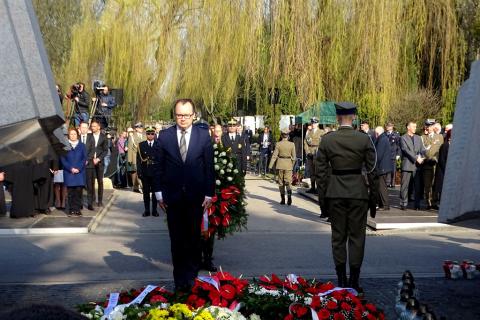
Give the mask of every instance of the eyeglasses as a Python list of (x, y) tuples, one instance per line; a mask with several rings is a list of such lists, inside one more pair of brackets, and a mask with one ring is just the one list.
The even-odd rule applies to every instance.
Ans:
[(155, 135), (155, 133), (153, 132), (147, 132), (146, 135)]
[(176, 118), (179, 119), (183, 118), (185, 119), (189, 119), (194, 115), (192, 114), (175, 114)]

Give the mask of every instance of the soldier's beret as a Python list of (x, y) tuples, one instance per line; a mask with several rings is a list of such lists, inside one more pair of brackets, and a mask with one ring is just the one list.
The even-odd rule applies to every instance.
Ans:
[(347, 115), (356, 114), (357, 107), (354, 103), (348, 102), (335, 102), (336, 114), (339, 115)]

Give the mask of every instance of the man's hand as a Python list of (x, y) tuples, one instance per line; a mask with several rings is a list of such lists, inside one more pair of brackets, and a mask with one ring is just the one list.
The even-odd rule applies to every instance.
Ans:
[(418, 164), (422, 164), (424, 162), (424, 158), (423, 158), (419, 156), (418, 158), (417, 156), (417, 162)]
[(163, 200), (159, 201), (158, 200), (158, 205), (165, 213), (166, 211), (167, 205), (165, 204)]
[(211, 198), (205, 197), (205, 199), (202, 204), (202, 207), (205, 209), (207, 209), (211, 207), (212, 203), (212, 202)]
[(95, 96), (94, 98), (93, 96), (92, 101), (96, 101), (97, 100)]
[(0, 182), (3, 182), (5, 179), (5, 173), (4, 172), (0, 172)]
[(108, 106), (107, 103), (101, 103), (101, 105), (105, 107)]
[(75, 97), (74, 100), (78, 102), (79, 102), (79, 97)]
[(100, 161), (100, 159), (98, 158), (94, 158), (93, 161), (94, 165), (97, 165)]

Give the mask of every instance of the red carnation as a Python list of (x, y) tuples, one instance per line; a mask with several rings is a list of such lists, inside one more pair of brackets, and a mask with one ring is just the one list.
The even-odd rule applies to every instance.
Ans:
[(320, 320), (321, 319), (325, 320), (329, 319), (330, 315), (330, 312), (326, 309), (321, 309), (317, 314)]
[(368, 315), (367, 313), (367, 319), (370, 320), (376, 320), (377, 319), (374, 315), (369, 313)]
[(285, 316), (284, 319), (285, 320), (294, 320), (294, 319), (293, 315), (289, 314)]
[(348, 312), (352, 309), (351, 305), (345, 302), (342, 302), (341, 305), (341, 309), (346, 311)]
[(345, 320), (345, 316), (341, 313), (335, 313), (334, 316), (334, 320)]
[(150, 298), (150, 303), (158, 303), (158, 302), (162, 303), (166, 303), (169, 301), (166, 298), (161, 295), (155, 295)]
[(313, 309), (316, 309), (320, 307), (321, 305), (321, 300), (319, 296), (317, 295), (312, 297), (312, 301), (310, 305)]
[(365, 307), (368, 311), (372, 312), (376, 312), (377, 310), (375, 306), (376, 305), (370, 304), (372, 303), (367, 303), (366, 305), (365, 303)]
[(337, 307), (337, 303), (333, 301), (328, 301), (326, 306), (327, 308), (327, 309), (331, 310), (335, 310)]

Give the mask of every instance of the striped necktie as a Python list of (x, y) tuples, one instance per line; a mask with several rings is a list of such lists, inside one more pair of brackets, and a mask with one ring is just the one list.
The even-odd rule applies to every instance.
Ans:
[(186, 140), (185, 136), (186, 132), (185, 130), (181, 130), (181, 134), (180, 143), (179, 147), (181, 156), (183, 162), (185, 162), (186, 158), (187, 151)]

